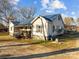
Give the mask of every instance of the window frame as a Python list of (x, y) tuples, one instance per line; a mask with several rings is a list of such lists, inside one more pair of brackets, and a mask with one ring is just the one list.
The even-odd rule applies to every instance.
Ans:
[(43, 26), (41, 25), (36, 25), (36, 32), (41, 33), (42, 33), (42, 30)]

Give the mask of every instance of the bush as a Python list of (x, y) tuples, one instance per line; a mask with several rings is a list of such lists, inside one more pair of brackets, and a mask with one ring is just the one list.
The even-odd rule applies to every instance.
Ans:
[(15, 38), (20, 39), (22, 38), (21, 33), (17, 32), (14, 34), (14, 36)]

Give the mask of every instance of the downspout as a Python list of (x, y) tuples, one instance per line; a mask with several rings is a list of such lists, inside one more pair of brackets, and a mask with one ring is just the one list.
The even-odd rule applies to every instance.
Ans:
[(42, 17), (39, 17), (41, 20), (43, 27), (43, 35), (45, 40), (46, 40), (44, 28), (44, 24), (41, 18)]

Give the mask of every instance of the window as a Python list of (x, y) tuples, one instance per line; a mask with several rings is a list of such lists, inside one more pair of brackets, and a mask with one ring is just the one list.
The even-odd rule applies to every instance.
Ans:
[(46, 22), (45, 24), (45, 29), (46, 27)]
[(58, 27), (56, 24), (55, 29), (56, 30), (60, 29), (60, 28), (59, 24)]
[(12, 30), (13, 26), (12, 28), (11, 26), (11, 32)]
[(56, 30), (58, 33), (62, 32), (62, 27), (61, 26), (57, 26)]
[(61, 16), (59, 14), (58, 19), (59, 20), (61, 20)]
[(42, 25), (36, 25), (36, 32), (41, 32), (42, 34)]

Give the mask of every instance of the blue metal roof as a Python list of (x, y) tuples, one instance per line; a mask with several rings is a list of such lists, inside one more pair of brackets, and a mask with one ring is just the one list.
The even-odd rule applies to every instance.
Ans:
[(54, 20), (58, 17), (62, 15), (58, 14), (54, 14), (56, 15), (51, 15), (41, 16), (43, 17), (47, 20), (49, 21), (53, 21)]
[[(42, 17), (46, 19), (44, 20), (50, 21), (50, 22), (56, 19), (58, 18), (56, 17), (60, 18), (61, 16), (61, 14), (57, 14), (53, 15), (49, 15), (43, 16)], [(18, 26), (19, 25), (31, 25), (31, 21), (34, 19), (31, 20), (27, 19), (29, 20), (24, 20), (17, 22), (19, 21), (13, 21), (14, 25)]]
[(15, 26), (24, 25), (31, 25), (31, 20), (23, 20), (21, 21), (12, 21), (12, 22)]

